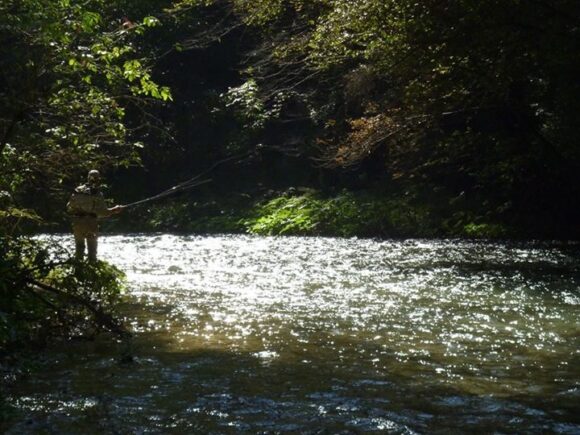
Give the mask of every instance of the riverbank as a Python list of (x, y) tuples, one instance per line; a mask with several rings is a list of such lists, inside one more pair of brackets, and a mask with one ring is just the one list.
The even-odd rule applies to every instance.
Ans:
[(483, 198), (462, 193), (454, 196), (442, 191), (413, 189), (393, 191), (363, 190), (345, 190), (329, 193), (310, 188), (291, 187), (282, 191), (270, 191), (257, 195), (237, 193), (216, 197), (174, 198), (146, 207), (129, 210), (114, 221), (103, 223), (107, 230), (118, 232), (177, 232), (199, 234), (226, 233), (239, 234), (398, 238), (404, 237), (437, 238), (442, 237), (500, 239), (549, 239), (580, 240), (580, 228), (572, 223), (571, 218), (552, 210), (517, 210), (512, 203), (497, 204)]

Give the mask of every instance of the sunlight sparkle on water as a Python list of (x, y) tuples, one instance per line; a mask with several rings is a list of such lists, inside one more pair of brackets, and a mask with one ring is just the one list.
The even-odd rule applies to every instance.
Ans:
[[(522, 421), (515, 431), (554, 431), (569, 427), (580, 431), (578, 426), (567, 422), (573, 414), (565, 405), (579, 400), (580, 358), (580, 269), (577, 247), (425, 240), (383, 241), (352, 239), (228, 236), (103, 236), (100, 245), (101, 256), (127, 272), (131, 303), (138, 307), (126, 314), (140, 341), (156, 343), (142, 348), (152, 356), (141, 356), (131, 384), (116, 380), (119, 390), (145, 388), (148, 377), (155, 379), (156, 391), (134, 399), (139, 406), (157, 410), (155, 400), (142, 397), (174, 397), (176, 421), (187, 422), (192, 413), (214, 419), (216, 427), (261, 428), (307, 427), (314, 415), (341, 422), (339, 428), (366, 431), (389, 429), (391, 423), (403, 432), (410, 426), (426, 430), (435, 416), (443, 431), (482, 420), (482, 429), (491, 416), (509, 427), (515, 415)], [(126, 397), (115, 399), (120, 410), (134, 407)], [(279, 415), (293, 416), (284, 423), (270, 423)], [(551, 418), (562, 414), (563, 426)], [(263, 426), (252, 424), (262, 415)]]

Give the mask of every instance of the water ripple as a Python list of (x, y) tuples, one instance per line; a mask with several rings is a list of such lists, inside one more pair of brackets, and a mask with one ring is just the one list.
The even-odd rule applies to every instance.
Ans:
[[(120, 235), (103, 237), (100, 246), (102, 256), (127, 272), (131, 290), (130, 297), (142, 307), (126, 315), (139, 336), (135, 372), (125, 379), (115, 378), (118, 393), (129, 390), (133, 393), (111, 397), (106, 412), (118, 416), (119, 427), (177, 428), (219, 433), (224, 431), (326, 433), (405, 433), (455, 430), (459, 427), (507, 432), (560, 432), (580, 431), (572, 400), (577, 402), (580, 373), (580, 247), (576, 244), (488, 243), (448, 240), (383, 241), (351, 239), (235, 236)], [(92, 363), (74, 372), (79, 376), (98, 378), (100, 372), (115, 367)], [(64, 400), (47, 399), (44, 409), (54, 403), (87, 404), (80, 390)], [(128, 410), (137, 409), (149, 418), (128, 417)], [(22, 406), (30, 407), (31, 397), (22, 397)]]

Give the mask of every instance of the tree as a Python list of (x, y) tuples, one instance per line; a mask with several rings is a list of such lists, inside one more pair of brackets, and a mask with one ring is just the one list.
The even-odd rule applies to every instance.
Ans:
[(571, 0), (538, 1), (456, 0), (450, 2), (393, 0), (329, 1), (270, 0), (262, 2), (226, 1), (238, 20), (260, 35), (256, 47), (249, 51), (246, 70), (247, 83), (232, 91), (238, 94), (250, 88), (260, 115), (271, 114), (264, 122), (264, 136), (268, 136), (268, 126), (276, 126), (289, 137), (296, 130), (293, 121), (307, 119), (301, 124), (303, 135), (298, 141), (301, 151), (318, 158), (327, 167), (368, 167), (368, 162), (380, 160), (382, 165), (372, 165), (373, 171), (398, 180), (419, 180), (446, 188), (453, 196), (467, 191), (477, 204), (487, 200), (480, 211), (505, 218), (507, 213), (520, 218), (539, 212), (575, 216), (569, 202), (578, 192), (578, 168), (580, 160), (574, 128), (579, 124), (580, 69), (578, 23), (580, 4)]
[[(44, 244), (22, 235), (20, 224), (24, 221), (41, 221), (35, 211), (44, 197), (54, 203), (68, 193), (62, 189), (91, 167), (109, 168), (129, 165), (138, 161), (136, 133), (148, 126), (139, 124), (139, 115), (128, 119), (127, 112), (145, 108), (153, 101), (171, 100), (169, 89), (154, 82), (150, 73), (152, 56), (140, 51), (139, 40), (147, 28), (155, 27), (160, 20), (148, 15), (132, 20), (121, 14), (134, 4), (142, 7), (149, 2), (91, 0), (87, 1), (61, 0), (5, 0), (0, 5), (0, 347), (57, 332), (72, 333), (97, 326), (122, 332), (122, 328), (102, 309), (112, 304), (121, 289), (121, 272), (106, 264), (84, 265), (69, 259), (69, 253), (61, 248)], [(29, 192), (34, 192), (34, 209), (25, 209), (20, 201), (30, 199)]]
[(43, 191), (58, 189), (91, 166), (105, 168), (133, 164), (138, 160), (137, 149), (141, 146), (126, 124), (126, 112), (133, 106), (146, 104), (147, 99), (169, 100), (171, 96), (169, 89), (155, 83), (151, 78), (151, 61), (139, 51), (137, 41), (147, 27), (154, 27), (159, 21), (150, 15), (139, 22), (133, 22), (119, 14), (128, 2), (109, 2), (101, 0), (82, 2), (67, 0), (6, 0), (0, 7), (0, 161), (0, 189), (16, 196), (24, 189), (41, 187)]

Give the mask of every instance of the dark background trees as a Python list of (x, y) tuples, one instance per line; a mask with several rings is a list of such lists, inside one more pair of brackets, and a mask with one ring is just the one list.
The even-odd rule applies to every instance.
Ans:
[(329, 198), (342, 190), (371, 192), (376, 198), (402, 199), (417, 207), (429, 207), (436, 235), (460, 235), (467, 226), (499, 225), (507, 229), (500, 234), (528, 237), (578, 237), (579, 154), (575, 129), (579, 122), (579, 5), (572, 0), (448, 2), (291, 0), (219, 0), (86, 2), (29, 0), (22, 2), (4, 2), (2, 20), (2, 112), (0, 116), (2, 159), (1, 189), (23, 204), (21, 208), (34, 208), (50, 221), (64, 221), (63, 206), (69, 191), (93, 165), (105, 170), (114, 190), (109, 193), (128, 202), (156, 192), (199, 173), (221, 159), (247, 151), (258, 151), (242, 164), (222, 165), (212, 174), (213, 182), (198, 192), (207, 201), (221, 202), (232, 192), (250, 196), (250, 203), (294, 187), (314, 189)]
[[(574, 129), (578, 122), (578, 26), (580, 13), (578, 4), (570, 1), (544, 1), (420, 2), (367, 0), (359, 2), (261, 2), (259, 6), (245, 2), (232, 2), (241, 20), (261, 34), (244, 74), (270, 116), (263, 131), (267, 136), (269, 126), (276, 126), (279, 137), (274, 143), (289, 150), (298, 145), (299, 153), (332, 168), (350, 168), (359, 175), (350, 187), (359, 187), (361, 178), (368, 188), (395, 184), (423, 192), (418, 201), (437, 191), (437, 198), (459, 214), (458, 226), (470, 222), (502, 222), (543, 237), (577, 230), (578, 210), (578, 148)], [(288, 141), (296, 136), (292, 121), (301, 121), (300, 139)]]

